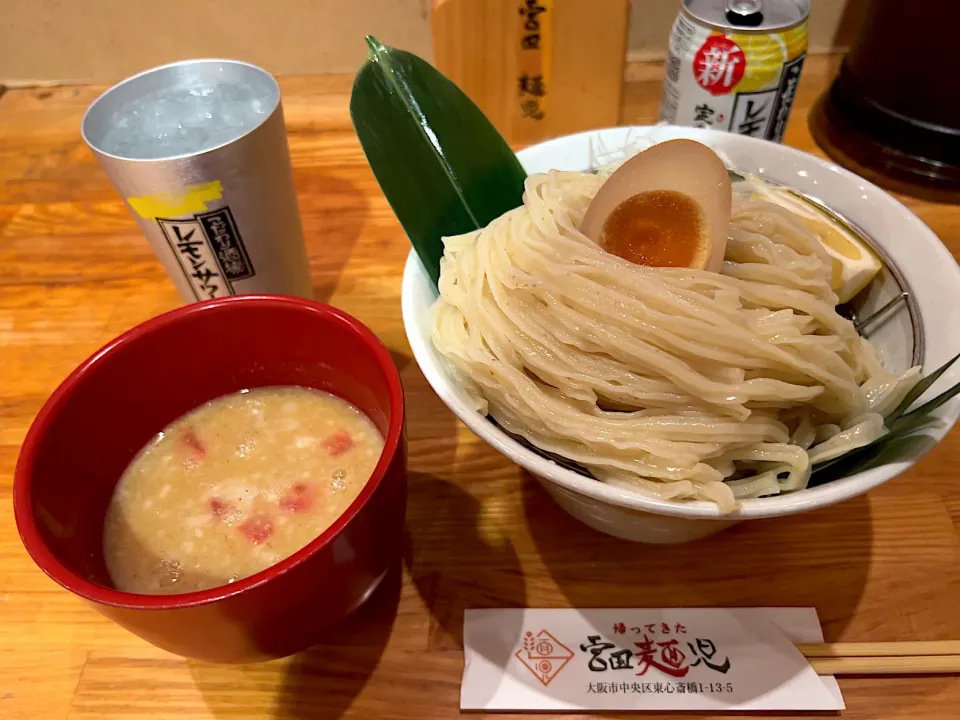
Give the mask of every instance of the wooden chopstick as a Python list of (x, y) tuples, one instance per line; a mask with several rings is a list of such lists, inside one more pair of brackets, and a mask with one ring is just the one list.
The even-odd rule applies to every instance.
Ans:
[(917, 674), (960, 674), (960, 655), (930, 655), (924, 656), (845, 657), (819, 658), (810, 658), (809, 663), (818, 675), (879, 675), (900, 674), (904, 675)]
[(952, 655), (960, 655), (960, 641), (954, 640), (944, 641), (884, 642), (853, 642), (797, 644), (797, 647), (805, 657), (810, 658), (923, 656)]
[(797, 644), (798, 648), (819, 675), (833, 675), (938, 674), (960, 674), (960, 641), (825, 643)]

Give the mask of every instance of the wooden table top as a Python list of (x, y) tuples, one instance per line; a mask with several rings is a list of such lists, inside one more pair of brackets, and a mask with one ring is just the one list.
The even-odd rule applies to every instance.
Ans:
[[(410, 488), (402, 563), (368, 605), (326, 642), (299, 656), (254, 666), (217, 666), (185, 660), (154, 648), (105, 619), (43, 575), (26, 554), (16, 533), (10, 496), (18, 448), (43, 401), (77, 364), (111, 338), (181, 302), (127, 211), (79, 137), (80, 116), (102, 87), (8, 90), (0, 104), (0, 718), (39, 720), (50, 718), (444, 718), (458, 715), (463, 611), (466, 607), (816, 606), (828, 641), (960, 639), (960, 477), (960, 436), (955, 431), (914, 469), (868, 494), (834, 507), (789, 518), (750, 521), (694, 544), (661, 547), (630, 544), (592, 531), (561, 511), (530, 476), (473, 437), (437, 399), (411, 357), (400, 316), (401, 270), (410, 245), (373, 179), (347, 115), (350, 77), (293, 77), (281, 79), (296, 181), (317, 299), (332, 303), (366, 322), (393, 351), (408, 397)], [(960, 677), (841, 678), (848, 709), (843, 718), (956, 718), (960, 702)], [(806, 65), (786, 142), (818, 154), (807, 128), (806, 112), (834, 73), (836, 58), (814, 57)], [(640, 124), (656, 120), (662, 67), (631, 66), (623, 120)], [(960, 251), (960, 208), (905, 199), (957, 256)]]

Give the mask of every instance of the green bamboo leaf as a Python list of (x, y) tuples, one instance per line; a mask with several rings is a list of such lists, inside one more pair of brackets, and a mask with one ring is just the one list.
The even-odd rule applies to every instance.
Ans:
[(836, 459), (816, 466), (808, 484), (810, 488), (819, 486), (872, 468), (915, 457), (929, 451), (937, 441), (928, 435), (907, 434), (909, 435), (887, 435), (875, 443), (850, 452)]
[(899, 406), (887, 416), (886, 423), (888, 426), (907, 411), (913, 403), (923, 395), (946, 371), (953, 364), (960, 358), (960, 353), (938, 369), (920, 379), (914, 387), (907, 394)]
[(958, 383), (926, 403), (917, 408), (913, 409), (894, 421), (893, 426), (913, 420), (928, 419), (935, 410), (960, 393), (960, 383)]
[(903, 449), (914, 447), (925, 442), (934, 442), (930, 437), (915, 434), (940, 422), (931, 413), (960, 393), (960, 384), (955, 385), (931, 400), (910, 411), (909, 407), (932, 386), (960, 356), (958, 355), (930, 374), (920, 379), (900, 404), (884, 421), (889, 432), (868, 444), (852, 450), (841, 456), (814, 466), (809, 486), (814, 487), (880, 465), (896, 461), (895, 450), (903, 454)]
[(813, 487), (853, 473), (859, 472), (868, 461), (882, 451), (883, 447), (899, 437), (899, 435), (889, 433), (865, 445), (851, 450), (835, 458), (815, 464), (812, 469), (810, 482), (807, 487)]
[(815, 464), (812, 475), (821, 474), (829, 468), (841, 465), (845, 467), (847, 474), (861, 471), (860, 465), (869, 461), (883, 452), (884, 448), (891, 443), (897, 442), (913, 433), (931, 426), (937, 423), (939, 419), (928, 416), (916, 416), (911, 423), (904, 423), (888, 429), (887, 433), (864, 445), (850, 450), (838, 457)]
[(382, 190), (435, 284), (439, 278), (439, 262), (443, 252), (442, 237), (478, 230), (503, 213), (521, 205), (525, 172), (507, 143), (478, 107), (452, 82), (416, 55), (381, 45), (373, 36), (367, 36), (368, 59), (355, 78), (350, 105), (351, 118), (364, 152)]
[[(924, 428), (939, 424), (940, 420), (929, 413), (912, 413), (903, 416), (893, 423), (890, 429), (890, 434), (897, 436), (903, 436)], [(954, 395), (960, 388), (952, 388)]]

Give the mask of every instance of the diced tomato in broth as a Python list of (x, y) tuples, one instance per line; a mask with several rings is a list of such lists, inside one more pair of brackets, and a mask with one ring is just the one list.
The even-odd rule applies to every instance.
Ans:
[(261, 515), (257, 515), (246, 520), (238, 526), (238, 530), (246, 539), (255, 544), (260, 544), (266, 541), (273, 533), (273, 526), (269, 519)]
[(341, 429), (334, 433), (323, 441), (323, 446), (332, 457), (337, 457), (346, 453), (354, 447), (354, 442), (351, 435), (345, 430)]
[(212, 497), (209, 502), (210, 508), (213, 515), (218, 519), (224, 519), (233, 509), (233, 505), (228, 502), (225, 502), (216, 497)]
[(279, 502), (280, 507), (292, 513), (297, 513), (307, 511), (313, 506), (314, 494), (311, 488), (305, 484), (299, 483), (293, 485), (290, 489)]
[(198, 436), (194, 428), (188, 427), (183, 432), (180, 437), (182, 444), (188, 451), (188, 453), (192, 459), (197, 460), (203, 459), (207, 453), (204, 445)]

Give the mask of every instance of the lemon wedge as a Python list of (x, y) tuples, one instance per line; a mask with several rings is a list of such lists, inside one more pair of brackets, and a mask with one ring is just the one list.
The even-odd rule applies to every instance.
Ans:
[(786, 189), (767, 187), (759, 188), (754, 184), (753, 198), (776, 203), (795, 213), (817, 237), (832, 260), (831, 284), (840, 304), (847, 303), (863, 290), (882, 269), (882, 263), (873, 251), (858, 237), (834, 219), (811, 203), (804, 200)]

